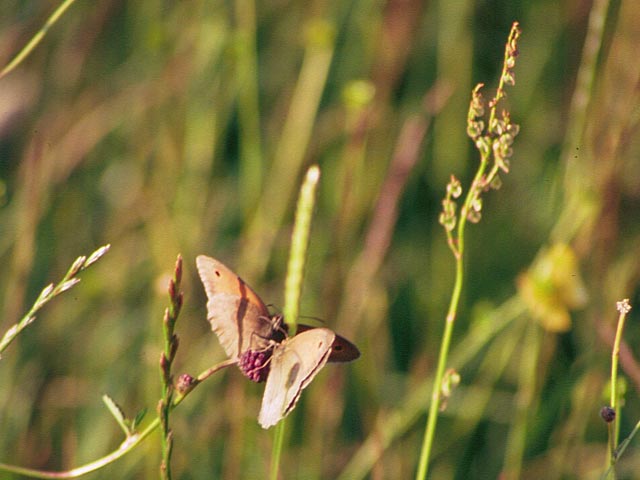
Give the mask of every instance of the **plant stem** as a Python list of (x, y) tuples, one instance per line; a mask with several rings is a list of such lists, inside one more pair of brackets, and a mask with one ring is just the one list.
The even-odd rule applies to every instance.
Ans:
[[(445, 327), (441, 342), (438, 362), (432, 388), (431, 399), (416, 478), (418, 480), (423, 480), (427, 477), (430, 456), (441, 402), (441, 389), (448, 359), (450, 345), (464, 279), (464, 269), (465, 227), (473, 208), (479, 214), (479, 199), (484, 188), (491, 183), (501, 167), (507, 172), (503, 157), (499, 163), (494, 150), (494, 143), (505, 133), (502, 129), (511, 127), (507, 113), (503, 114), (503, 125), (498, 122), (496, 114), (498, 102), (505, 96), (504, 88), (506, 84), (514, 82), (513, 71), (517, 54), (517, 40), (520, 34), (518, 22), (514, 22), (506, 45), (502, 72), (496, 94), (490, 102), (489, 122), (485, 135), (480, 132), (472, 136), (480, 153), (480, 163), (462, 206), (456, 228), (456, 235), (451, 235), (447, 229), (447, 242), (455, 257), (455, 281), (446, 318)], [(481, 100), (479, 91), (483, 84), (479, 84), (474, 91), (469, 115), (471, 119), (480, 116), (477, 107)], [(485, 179), (485, 172), (493, 153), (495, 161), (489, 174)], [(517, 135), (517, 127), (512, 135)], [(446, 199), (450, 200), (448, 192)]]
[(618, 393), (617, 389), (618, 383), (618, 367), (621, 341), (626, 317), (631, 308), (627, 299), (617, 302), (617, 307), (619, 315), (614, 343), (612, 351), (610, 389), (610, 405), (615, 413), (615, 418), (613, 422), (608, 423), (609, 447), (607, 458), (607, 462), (610, 468), (615, 479), (615, 471), (613, 468), (617, 459), (615, 453), (618, 443), (620, 420), (620, 414), (618, 406)]
[(80, 280), (77, 276), (80, 272), (92, 265), (109, 251), (110, 245), (105, 245), (92, 253), (89, 257), (83, 256), (78, 257), (73, 263), (61, 281), (57, 285), (50, 284), (43, 289), (29, 311), (15, 324), (6, 331), (0, 342), (0, 359), (2, 353), (24, 329), (34, 321), (36, 313), (50, 301), (58, 295), (68, 290), (77, 284)]
[[(441, 391), (440, 387), (442, 382), (447, 362), (449, 349), (459, 301), (463, 283), (463, 260), (462, 253), (464, 249), (463, 242), (459, 242), (456, 258), (456, 276), (454, 286), (446, 319), (445, 328), (441, 343), (437, 368), (433, 383), (430, 403), (427, 421), (419, 463), (416, 479), (425, 479), (428, 472), (428, 466), (437, 420)], [(461, 218), (461, 225), (465, 222)]]
[(71, 5), (76, 1), (74, 0), (64, 0), (54, 11), (47, 20), (43, 26), (31, 39), (15, 57), (0, 72), (0, 78), (2, 78), (13, 70), (34, 50), (44, 37), (48, 31)]
[(176, 355), (178, 344), (178, 338), (175, 333), (175, 326), (183, 301), (183, 293), (179, 290), (182, 276), (182, 257), (178, 254), (173, 277), (169, 283), (168, 290), (170, 299), (170, 303), (165, 312), (163, 320), (164, 349), (160, 358), (160, 364), (162, 387), (162, 397), (158, 406), (158, 415), (162, 431), (161, 441), (162, 453), (162, 459), (160, 467), (160, 477), (164, 480), (172, 480), (170, 463), (173, 444), (173, 434), (169, 425), (169, 419), (173, 404), (173, 398), (175, 389), (171, 372), (171, 367)]
[(428, 472), (428, 465), (434, 437), (441, 397), (441, 386), (446, 368), (451, 340), (464, 280), (464, 270), (465, 228), (467, 221), (467, 215), (480, 184), (481, 179), (488, 163), (488, 157), (484, 157), (481, 162), (461, 210), (457, 230), (457, 245), (450, 241), (450, 246), (454, 252), (455, 262), (455, 281), (446, 318), (445, 328), (441, 343), (439, 357), (433, 384), (427, 421), (416, 479), (425, 479)]
[[(320, 175), (320, 169), (315, 165), (308, 170), (299, 195), (293, 232), (285, 287), (285, 298), (284, 315), (289, 327), (289, 335), (295, 335), (297, 326), (297, 319), (299, 311), (299, 305), (303, 276), (311, 225), (311, 221), (315, 202), (315, 195)], [(285, 421), (281, 420), (276, 427), (274, 438), (270, 476), (271, 480), (277, 480), (282, 450), (284, 441)]]

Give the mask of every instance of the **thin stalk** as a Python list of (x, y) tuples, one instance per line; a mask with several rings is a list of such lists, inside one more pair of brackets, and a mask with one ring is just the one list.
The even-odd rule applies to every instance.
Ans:
[(42, 40), (48, 31), (75, 1), (76, 0), (64, 0), (54, 11), (47, 20), (43, 26), (31, 39), (15, 57), (0, 72), (0, 78), (2, 78), (13, 70), (33, 51)]
[(174, 392), (175, 390), (171, 368), (176, 355), (179, 342), (175, 330), (175, 326), (183, 301), (183, 293), (179, 290), (182, 276), (182, 257), (178, 255), (174, 271), (174, 277), (170, 280), (168, 289), (170, 300), (170, 304), (165, 311), (163, 323), (164, 349), (160, 358), (160, 366), (162, 386), (162, 396), (158, 406), (158, 415), (162, 429), (161, 443), (162, 457), (160, 468), (160, 477), (164, 480), (172, 480), (170, 463), (173, 446), (173, 434), (169, 425), (169, 419), (172, 408)]
[(627, 299), (617, 302), (617, 307), (619, 315), (614, 343), (612, 351), (611, 369), (610, 404), (611, 409), (615, 412), (615, 417), (614, 421), (608, 423), (609, 448), (607, 458), (607, 462), (614, 479), (615, 477), (615, 469), (613, 468), (617, 460), (616, 451), (618, 443), (620, 420), (620, 414), (618, 406), (618, 392), (617, 388), (618, 382), (618, 367), (621, 341), (624, 327), (627, 315), (631, 308)]
[(428, 472), (428, 465), (434, 437), (441, 397), (441, 386), (446, 369), (451, 341), (461, 293), (464, 281), (464, 268), (465, 230), (469, 210), (477, 192), (488, 163), (488, 156), (484, 156), (482, 160), (461, 210), (459, 222), (457, 228), (457, 243), (450, 237), (449, 245), (454, 254), (455, 262), (455, 281), (446, 318), (445, 328), (441, 343), (439, 357), (431, 394), (431, 399), (421, 453), (416, 479), (425, 479)]
[(92, 253), (89, 257), (81, 256), (76, 259), (61, 281), (57, 285), (50, 284), (43, 289), (29, 311), (15, 324), (6, 331), (0, 342), (0, 360), (2, 353), (25, 328), (35, 321), (37, 312), (52, 299), (76, 285), (80, 280), (77, 275), (100, 259), (104, 254), (108, 252), (110, 245), (105, 245)]
[[(297, 207), (294, 226), (285, 287), (285, 298), (284, 315), (289, 327), (289, 335), (295, 335), (297, 327), (297, 322), (304, 269), (310, 233), (312, 215), (315, 203), (315, 195), (320, 175), (319, 167), (315, 165), (308, 170), (303, 184), (301, 188)], [(283, 419), (276, 427), (274, 438), (270, 476), (271, 480), (277, 480), (284, 439), (285, 423)]]

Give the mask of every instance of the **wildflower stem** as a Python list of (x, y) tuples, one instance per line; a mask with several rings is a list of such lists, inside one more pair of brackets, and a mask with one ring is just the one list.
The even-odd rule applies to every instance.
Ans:
[(465, 243), (465, 229), (469, 211), (474, 200), (480, 193), (482, 189), (482, 179), (487, 166), (489, 158), (488, 154), (482, 153), (480, 164), (467, 194), (461, 210), (457, 227), (457, 235), (448, 236), (448, 242), (455, 259), (455, 279), (446, 319), (445, 328), (442, 339), (437, 367), (432, 389), (426, 428), (416, 478), (421, 479), (426, 478), (428, 471), (428, 465), (434, 437), (441, 397), (441, 386), (446, 368), (452, 335), (464, 280), (464, 270), (463, 266)]
[[(627, 314), (632, 309), (627, 298), (617, 303), (617, 307), (619, 315), (614, 343), (612, 351), (611, 371), (610, 402), (611, 409), (615, 412), (615, 418), (613, 422), (608, 423), (609, 449), (607, 458), (609, 466), (613, 467), (617, 459), (615, 452), (618, 446), (620, 419), (618, 391), (618, 367), (621, 341)], [(612, 471), (615, 475), (613, 468)]]
[[(464, 227), (466, 223), (466, 216), (461, 213), (458, 228), (457, 246), (452, 247), (455, 259), (455, 281), (446, 318), (445, 328), (442, 339), (436, 373), (434, 378), (427, 421), (416, 479), (425, 479), (428, 472), (428, 465), (434, 437), (441, 395), (441, 386), (446, 367), (452, 335), (464, 278), (463, 260), (464, 248)], [(472, 193), (470, 189), (465, 202), (465, 208)]]
[[(490, 102), (489, 122), (487, 128), (483, 127), (484, 105), (480, 91), (483, 85), (479, 84), (473, 91), (469, 110), (467, 131), (476, 144), (480, 154), (480, 163), (465, 198), (457, 219), (455, 215), (455, 205), (452, 200), (460, 194), (459, 182), (453, 178), (449, 184), (443, 205), (444, 210), (440, 218), (447, 235), (447, 242), (455, 258), (455, 280), (446, 317), (445, 327), (441, 342), (439, 356), (431, 393), (431, 398), (416, 477), (417, 480), (422, 480), (427, 477), (429, 462), (442, 396), (442, 385), (447, 365), (454, 324), (456, 319), (464, 278), (465, 227), (468, 220), (475, 222), (480, 220), (481, 194), (490, 185), (500, 170), (508, 171), (507, 159), (511, 154), (510, 145), (518, 130), (517, 126), (511, 124), (508, 113), (503, 113), (501, 120), (496, 117), (497, 104), (505, 95), (504, 86), (514, 83), (513, 70), (517, 53), (517, 40), (520, 34), (518, 22), (514, 22), (506, 45), (502, 72), (498, 88), (494, 97)], [(488, 176), (484, 174), (492, 157), (494, 161)]]
[(163, 321), (164, 349), (160, 358), (160, 365), (162, 385), (162, 397), (158, 405), (158, 412), (162, 433), (161, 439), (162, 457), (160, 468), (160, 475), (163, 480), (172, 480), (170, 463), (173, 444), (173, 434), (169, 425), (169, 419), (173, 406), (173, 397), (175, 391), (171, 369), (178, 347), (178, 337), (174, 332), (176, 323), (183, 301), (183, 294), (180, 290), (180, 285), (182, 274), (182, 257), (178, 255), (174, 271), (174, 276), (169, 282), (168, 290), (170, 299), (170, 304), (165, 311)]

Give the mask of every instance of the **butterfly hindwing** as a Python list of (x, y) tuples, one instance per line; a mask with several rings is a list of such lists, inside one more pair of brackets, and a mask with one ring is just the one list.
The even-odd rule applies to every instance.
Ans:
[[(360, 355), (359, 349), (350, 341), (336, 333), (332, 346), (331, 353), (328, 360), (329, 363), (340, 363), (349, 362), (357, 359)], [(298, 323), (296, 333), (297, 335), (315, 328), (314, 327)]]
[(286, 339), (281, 343), (274, 346), (270, 367), (258, 420), (263, 428), (268, 428), (276, 424), (294, 408), (302, 391), (313, 379), (326, 363), (331, 353), (331, 347), (336, 335), (331, 330), (324, 328), (315, 328)]

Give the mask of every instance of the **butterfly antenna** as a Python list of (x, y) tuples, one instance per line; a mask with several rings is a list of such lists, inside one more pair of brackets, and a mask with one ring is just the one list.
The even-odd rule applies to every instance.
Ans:
[(317, 317), (313, 316), (309, 316), (301, 315), (300, 318), (314, 320), (324, 325), (326, 324), (326, 321), (324, 319)]
[(270, 303), (266, 305), (268, 309), (276, 311), (278, 315), (280, 315), (282, 314), (282, 310), (277, 306), (271, 303)]

